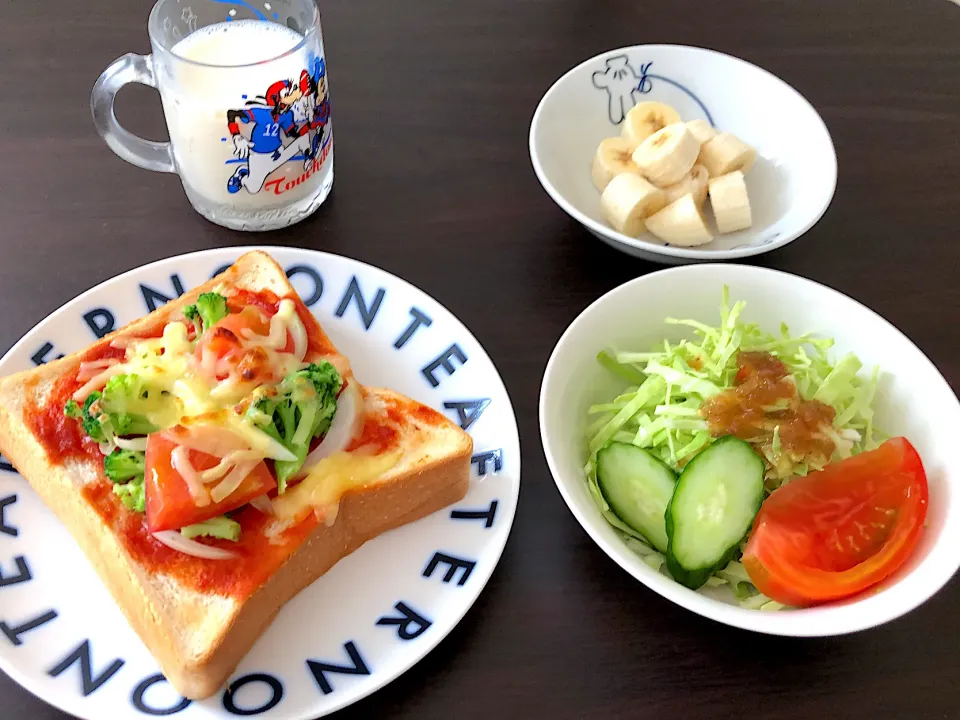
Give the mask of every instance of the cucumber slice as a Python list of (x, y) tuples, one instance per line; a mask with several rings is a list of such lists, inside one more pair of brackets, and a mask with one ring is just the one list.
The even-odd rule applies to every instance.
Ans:
[(628, 443), (613, 442), (597, 453), (597, 480), (600, 491), (613, 512), (622, 522), (646, 539), (653, 547), (663, 553), (667, 551), (668, 541), (665, 523), (665, 512), (675, 489), (677, 476), (671, 468), (645, 450)]
[(682, 472), (666, 512), (666, 529), (669, 540), (667, 566), (674, 579), (693, 590), (699, 588), (713, 572), (726, 565), (749, 530), (763, 499), (764, 462), (748, 443), (733, 436), (726, 436), (713, 443), (694, 458)]

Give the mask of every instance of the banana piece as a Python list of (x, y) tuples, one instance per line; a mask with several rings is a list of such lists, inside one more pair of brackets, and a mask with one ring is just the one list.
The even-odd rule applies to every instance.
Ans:
[(717, 135), (717, 131), (713, 127), (707, 120), (701, 119), (697, 119), (686, 123), (687, 128), (701, 145), (710, 140)]
[(701, 152), (701, 146), (683, 123), (674, 123), (667, 126), (650, 136), (639, 145), (632, 155), (633, 162), (637, 165), (643, 175), (655, 185), (662, 188), (679, 182), (692, 168)]
[(730, 133), (719, 133), (701, 146), (698, 162), (706, 167), (711, 178), (719, 177), (737, 170), (748, 172), (754, 163), (757, 153), (756, 149), (746, 144)]
[(674, 245), (687, 247), (700, 245), (710, 242), (713, 238), (701, 209), (697, 205), (693, 194), (687, 194), (646, 219), (647, 230), (665, 242)]
[(751, 227), (752, 223), (751, 209), (743, 172), (737, 170), (728, 174), (709, 180), (709, 195), (711, 205), (718, 230), (721, 234), (733, 232)]
[(691, 193), (698, 207), (702, 207), (706, 199), (708, 188), (709, 176), (707, 170), (701, 165), (695, 164), (689, 173), (677, 183), (663, 188), (667, 204), (674, 202), (686, 194)]
[(654, 133), (671, 124), (681, 122), (681, 117), (674, 108), (663, 103), (649, 101), (638, 103), (626, 114), (621, 130), (621, 136), (637, 145)]
[(628, 173), (639, 174), (639, 170), (631, 158), (633, 152), (636, 148), (636, 144), (621, 137), (613, 137), (601, 141), (594, 157), (592, 169), (592, 176), (595, 186), (602, 192), (613, 178), (622, 173)]
[(601, 201), (606, 217), (614, 229), (631, 237), (636, 237), (645, 231), (645, 217), (663, 208), (665, 203), (664, 193), (637, 174), (623, 173), (614, 177), (608, 184), (602, 194)]

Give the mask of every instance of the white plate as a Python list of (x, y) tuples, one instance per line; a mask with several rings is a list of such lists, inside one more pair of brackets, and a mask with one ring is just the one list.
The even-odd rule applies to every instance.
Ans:
[[(539, 412), (543, 447), (552, 475), (568, 507), (593, 540), (626, 571), (655, 592), (696, 613), (733, 626), (777, 635), (820, 636), (848, 633), (872, 627), (901, 616), (927, 600), (952, 577), (960, 565), (960, 443), (956, 442), (960, 419), (960, 403), (938, 370), (908, 338), (880, 316), (843, 294), (812, 281), (786, 273), (749, 266), (709, 264), (663, 270), (632, 280), (607, 293), (585, 309), (562, 335), (547, 365), (541, 389)], [(588, 491), (584, 475), (586, 410), (593, 403), (606, 402), (625, 386), (600, 367), (595, 355), (602, 349), (646, 351), (665, 338), (673, 342), (691, 336), (683, 327), (663, 323), (665, 317), (692, 318), (714, 327), (718, 322), (723, 285), (728, 284), (731, 302), (746, 301), (743, 322), (754, 322), (774, 334), (785, 321), (794, 337), (806, 332), (835, 339), (834, 357), (854, 351), (868, 373), (875, 364), (882, 368), (875, 399), (875, 426), (891, 436), (904, 435), (914, 444), (924, 463), (929, 483), (929, 507), (926, 527), (917, 549), (900, 570), (879, 586), (846, 601), (808, 609), (765, 612), (741, 608), (717, 598), (689, 590), (644, 563), (602, 517)]]
[[(394, 679), (427, 654), (463, 617), (487, 582), (507, 540), (518, 498), (520, 463), (518, 431), (510, 401), (495, 366), (474, 337), (450, 312), (417, 288), (381, 270), (347, 258), (307, 250), (266, 248), (287, 272), (297, 290), (341, 351), (349, 357), (360, 382), (393, 388), (435, 408), (467, 428), (476, 443), (470, 491), (458, 504), (368, 542), (287, 604), (230, 678), (237, 692), (186, 705), (165, 681), (157, 678), (158, 666), (131, 628), (65, 528), (9, 466), (0, 471), (0, 646), (0, 668), (35, 695), (68, 713), (91, 720), (152, 717), (167, 709), (178, 720), (222, 719), (254, 714), (262, 718), (298, 720), (322, 716), (352, 703)], [(194, 253), (154, 263), (112, 279), (76, 298), (31, 330), (0, 362), (1, 376), (88, 346), (111, 316), (118, 326), (144, 315), (159, 303), (203, 282), (250, 248), (231, 248)], [(392, 625), (388, 619), (404, 617), (398, 606), (423, 617), (424, 624)], [(354, 674), (321, 670), (309, 661), (352, 669)], [(17, 575), (29, 573), (30, 579), (16, 582)], [(361, 314), (358, 290), (367, 309)]]
[[(667, 264), (747, 257), (779, 248), (806, 232), (825, 212), (835, 191), (838, 164), (830, 135), (818, 113), (797, 91), (767, 71), (740, 59), (704, 48), (668, 45), (641, 45), (609, 51), (582, 63), (557, 80), (542, 99), (532, 120), (529, 141), (532, 162), (540, 183), (559, 206), (602, 241), (629, 254)], [(720, 131), (731, 132), (758, 149), (758, 159), (746, 177), (754, 223), (749, 230), (717, 236), (710, 244), (692, 248), (667, 246), (648, 232), (636, 239), (614, 231), (605, 221), (598, 191), (591, 181), (591, 164), (598, 144), (605, 138), (619, 135), (625, 110), (642, 101), (661, 101), (674, 107), (685, 121), (706, 119)]]

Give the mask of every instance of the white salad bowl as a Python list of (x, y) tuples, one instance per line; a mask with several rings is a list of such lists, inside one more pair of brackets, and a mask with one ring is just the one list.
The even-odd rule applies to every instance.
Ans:
[[(670, 45), (640, 45), (612, 50), (585, 61), (562, 76), (544, 95), (533, 117), (529, 138), (530, 155), (537, 177), (551, 198), (567, 213), (604, 242), (631, 255), (666, 264), (727, 260), (760, 254), (786, 245), (812, 227), (826, 211), (836, 189), (837, 161), (830, 135), (818, 113), (797, 91), (767, 71), (738, 58), (702, 48)], [(753, 218), (751, 229), (717, 236), (711, 243), (697, 247), (670, 247), (647, 232), (636, 239), (613, 230), (603, 216), (599, 193), (591, 179), (591, 164), (598, 144), (605, 138), (619, 135), (625, 111), (640, 101), (659, 101), (673, 106), (685, 121), (705, 118), (719, 130), (732, 133), (759, 150), (757, 161), (746, 177)]]
[[(547, 365), (540, 393), (539, 416), (544, 452), (558, 489), (572, 512), (593, 540), (619, 565), (647, 587), (691, 611), (729, 625), (770, 634), (796, 636), (824, 636), (855, 632), (892, 620), (917, 607), (945, 585), (960, 565), (960, 470), (960, 403), (938, 370), (912, 342), (883, 318), (845, 295), (810, 280), (770, 269), (726, 264), (702, 264), (662, 270), (625, 283), (589, 305), (562, 335)], [(863, 363), (865, 374), (878, 364), (881, 370), (875, 396), (875, 426), (889, 436), (903, 435), (915, 446), (925, 466), (929, 485), (928, 519), (919, 544), (908, 561), (886, 581), (848, 600), (810, 608), (769, 612), (739, 607), (730, 593), (693, 592), (645, 563), (603, 518), (589, 491), (583, 469), (588, 456), (585, 437), (589, 405), (610, 401), (624, 386), (595, 360), (600, 350), (648, 351), (666, 338), (673, 341), (692, 336), (681, 327), (664, 324), (665, 317), (694, 319), (716, 327), (724, 284), (729, 287), (730, 302), (746, 301), (742, 321), (758, 323), (762, 329), (776, 334), (784, 321), (794, 336), (807, 332), (835, 340), (832, 357), (853, 351)]]

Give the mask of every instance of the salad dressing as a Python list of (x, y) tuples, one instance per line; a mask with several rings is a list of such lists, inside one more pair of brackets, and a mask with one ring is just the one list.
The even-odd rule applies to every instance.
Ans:
[[(796, 385), (786, 365), (779, 359), (769, 353), (756, 351), (740, 351), (737, 356), (737, 372), (734, 386), (706, 400), (700, 411), (714, 437), (732, 435), (757, 445), (771, 447), (774, 452), (786, 452), (795, 463), (805, 458), (826, 463), (836, 448), (834, 440), (823, 430), (832, 426), (836, 413), (833, 407), (816, 400), (804, 400), (800, 398)], [(775, 437), (780, 448), (774, 446)]]

